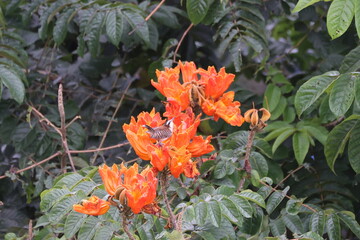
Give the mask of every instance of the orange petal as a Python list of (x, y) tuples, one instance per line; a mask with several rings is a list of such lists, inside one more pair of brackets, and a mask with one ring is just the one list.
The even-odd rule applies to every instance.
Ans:
[(105, 187), (105, 189), (110, 195), (114, 195), (118, 186), (119, 186), (122, 184), (121, 173), (118, 168), (116, 164), (113, 164), (112, 168), (109, 168), (105, 163), (103, 166), (99, 166), (99, 173), (101, 177)]
[(153, 167), (157, 169), (158, 171), (162, 171), (167, 164), (168, 164), (170, 157), (166, 146), (164, 147), (162, 147), (154, 145), (149, 145), (147, 148), (151, 158), (150, 161)]
[(197, 168), (196, 162), (194, 162), (190, 160), (189, 160), (184, 169), (184, 175), (189, 178), (193, 178), (199, 175), (200, 175), (200, 173)]
[(193, 157), (199, 157), (203, 155), (213, 151), (214, 149), (214, 147), (210, 144), (211, 140), (211, 136), (209, 136), (205, 139), (204, 140), (202, 136), (195, 136), (192, 140), (192, 141), (188, 146), (187, 148)]
[(100, 199), (96, 196), (92, 196), (87, 200), (82, 200), (82, 204), (77, 204), (73, 205), (73, 210), (77, 212), (95, 216), (101, 215), (105, 213), (109, 210), (110, 206), (110, 203), (104, 200)]
[(265, 122), (270, 119), (271, 115), (269, 111), (267, 109), (263, 108), (262, 108), (258, 110), (262, 112), (262, 116), (260, 120), (263, 122)]

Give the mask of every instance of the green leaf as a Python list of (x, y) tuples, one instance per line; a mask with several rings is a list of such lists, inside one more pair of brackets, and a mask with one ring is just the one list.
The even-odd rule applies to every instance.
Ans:
[(359, 1), (355, 1), (355, 24), (357, 32), (358, 37), (360, 38), (360, 3)]
[(265, 141), (270, 141), (276, 138), (284, 132), (288, 130), (294, 129), (294, 127), (290, 125), (288, 126), (278, 126), (280, 127), (274, 130), (269, 130), (273, 132), (270, 133), (265, 137), (264, 138)]
[(71, 194), (67, 194), (63, 196), (62, 197), (58, 202), (56, 202), (50, 211), (48, 215), (49, 221), (54, 224), (58, 223), (66, 214), (71, 211), (74, 204), (78, 203), (80, 199), (75, 195)]
[(65, 236), (67, 239), (71, 239), (77, 232), (80, 228), (83, 223), (86, 219), (88, 215), (73, 211), (67, 216), (64, 227), (64, 232)]
[(16, 64), (22, 67), (22, 68), (26, 68), (26, 65), (22, 59), (18, 56), (19, 53), (20, 52), (15, 50), (17, 49), (9, 48), (11, 50), (3, 49), (5, 48), (0, 48), (0, 57), (4, 57), (6, 59), (10, 60)]
[(109, 39), (115, 46), (118, 46), (123, 32), (123, 17), (119, 9), (116, 8), (111, 10), (107, 13), (106, 20), (106, 32)]
[(300, 87), (295, 96), (295, 101), (294, 103), (296, 111), (299, 117), (300, 117), (302, 113), (312, 105), (328, 88), (339, 76), (339, 72), (335, 71), (331, 71), (324, 74), (317, 76), (311, 78)]
[(334, 170), (334, 166), (335, 162), (338, 157), (338, 156), (342, 154), (345, 148), (347, 142), (352, 132), (355, 128), (356, 124), (360, 121), (360, 116), (353, 115), (348, 118), (344, 120), (341, 124), (338, 125), (330, 132), (326, 141), (325, 148), (324, 150), (326, 158), (328, 165), (333, 172)]
[(284, 198), (290, 188), (288, 185), (284, 190), (280, 192), (281, 191), (275, 191), (272, 193), (267, 201), (266, 206), (266, 211), (269, 213), (267, 214), (271, 214), (281, 202)]
[(305, 125), (304, 127), (310, 135), (318, 140), (321, 144), (325, 145), (326, 140), (328, 135), (328, 132), (326, 128), (320, 125), (314, 124), (310, 124), (312, 125)]
[(238, 195), (235, 194), (231, 196), (228, 198), (232, 201), (242, 215), (246, 218), (251, 218), (251, 217), (253, 213), (253, 209), (251, 205), (247, 200), (242, 197)]
[(310, 143), (309, 142), (309, 136), (306, 132), (302, 131), (299, 131), (295, 132), (292, 138), (293, 144), (293, 148), (295, 156), (296, 159), (299, 165), (303, 164), (305, 158), (308, 152)]
[(275, 152), (280, 145), (296, 131), (295, 127), (290, 129), (286, 130), (279, 135), (276, 139), (274, 143), (273, 142), (272, 152), (275, 153)]
[(360, 173), (360, 147), (359, 149), (360, 143), (360, 123), (358, 122), (354, 128), (350, 136), (348, 148), (348, 151), (349, 161), (354, 171), (358, 174)]
[(305, 199), (290, 199), (287, 201), (286, 208), (286, 212), (291, 215), (297, 215), (299, 212), (302, 206), (302, 204), (304, 200)]
[(360, 239), (360, 226), (358, 222), (357, 222), (353, 213), (351, 212), (345, 211), (343, 211), (336, 213), (339, 218), (340, 218), (342, 222), (344, 222), (351, 231)]
[(68, 189), (64, 188), (65, 189), (56, 188), (52, 188), (47, 190), (46, 190), (41, 193), (41, 198), (40, 207), (41, 211), (45, 212), (49, 210), (53, 205), (56, 202), (63, 196), (70, 193), (70, 192)]
[[(340, 67), (340, 73), (344, 73), (358, 71), (356, 70), (360, 69), (360, 60), (358, 57), (360, 54), (360, 46), (358, 46), (350, 51), (345, 57)], [(356, 4), (359, 5), (360, 7), (360, 4)], [(358, 2), (357, 0), (356, 2)]]
[(281, 96), (279, 102), (277, 106), (271, 113), (270, 121), (271, 120), (275, 120), (279, 118), (284, 112), (288, 106), (287, 101), (287, 99), (283, 96)]
[(353, 102), (355, 95), (355, 81), (360, 80), (360, 76), (357, 74), (342, 74), (335, 82), (331, 91), (329, 101), (329, 105), (332, 112), (337, 116), (341, 116), (345, 114), (350, 107)]
[(236, 72), (240, 72), (241, 70), (242, 63), (241, 46), (241, 39), (239, 38), (234, 41), (230, 43), (229, 47), (229, 51), (232, 57), (233, 62), (235, 69)]
[(101, 223), (101, 221), (100, 219), (93, 216), (89, 216), (86, 220), (82, 225), (79, 231), (78, 236), (78, 240), (88, 240), (93, 238), (97, 230)]
[(291, 215), (287, 214), (282, 216), (282, 219), (286, 226), (290, 231), (294, 233), (298, 233), (299, 234), (304, 232), (304, 228), (302, 224), (302, 222), (299, 216), (295, 215)]
[(106, 18), (105, 12), (99, 11), (97, 12), (96, 12), (92, 19), (89, 21), (85, 32), (87, 41), (87, 45), (91, 54), (93, 57), (98, 55), (100, 51), (100, 38), (102, 31), (103, 25), (105, 21), (105, 16)]
[(217, 179), (221, 179), (225, 177), (227, 172), (227, 161), (221, 160), (223, 161), (219, 161), (216, 165), (214, 171), (214, 178)]
[(67, 9), (64, 13), (62, 13), (56, 22), (53, 32), (53, 36), (55, 43), (59, 46), (65, 39), (67, 34), (68, 20), (75, 10), (74, 8), (69, 8), (71, 9)]
[(202, 225), (206, 222), (208, 214), (207, 204), (205, 202), (201, 202), (197, 204), (196, 204), (194, 208), (195, 208), (195, 213), (196, 221), (201, 225)]
[(221, 208), (218, 202), (216, 201), (210, 201), (207, 205), (208, 212), (207, 217), (210, 221), (215, 227), (219, 227), (221, 224), (222, 217), (222, 213)]
[(266, 89), (264, 96), (263, 106), (270, 111), (270, 113), (276, 109), (280, 101), (281, 93), (281, 89), (274, 84), (269, 84)]
[(22, 82), (20, 77), (12, 71), (0, 65), (0, 79), (3, 84), (8, 88), (12, 98), (20, 104), (23, 102), (25, 94), (25, 88), (23, 82)]
[(319, 235), (323, 235), (325, 227), (326, 217), (326, 216), (323, 211), (318, 211), (320, 212), (313, 213), (310, 219), (309, 226), (310, 230), (319, 234)]
[(251, 165), (252, 168), (258, 171), (259, 174), (261, 178), (267, 176), (268, 172), (268, 165), (266, 160), (263, 156), (263, 155), (257, 152), (253, 151), (252, 151), (249, 158)]
[(271, 232), (273, 236), (280, 236), (285, 234), (286, 230), (285, 224), (284, 223), (281, 218), (279, 218), (275, 220), (270, 220), (270, 224), (269, 225)]
[(292, 107), (288, 107), (284, 110), (283, 115), (283, 120), (286, 122), (290, 123), (294, 121), (296, 116), (296, 113), (294, 108)]
[(55, 180), (54, 185), (54, 187), (58, 187), (58, 188), (62, 187), (66, 187), (71, 189), (71, 188), (84, 178), (83, 176), (77, 173), (68, 173), (64, 174)]
[(195, 25), (199, 23), (203, 20), (206, 15), (208, 11), (212, 1), (208, 0), (187, 0), (186, 3), (186, 5), (187, 13), (191, 22)]
[(334, 39), (342, 35), (349, 27), (351, 23), (354, 16), (355, 2), (356, 1), (350, 0), (335, 0), (331, 3), (327, 16), (327, 27), (329, 34), (330, 35), (332, 39)]
[(106, 226), (101, 226), (98, 228), (97, 229), (94, 237), (93, 240), (110, 240), (112, 238), (114, 230), (109, 226), (105, 225)]
[(222, 214), (230, 221), (234, 223), (237, 223), (242, 220), (240, 213), (238, 209), (234, 203), (229, 199), (227, 198), (223, 198), (219, 204), (220, 204)]
[(42, 40), (46, 40), (45, 39), (47, 36), (48, 30), (48, 26), (49, 22), (48, 21), (49, 17), (54, 13), (52, 12), (57, 12), (58, 7), (62, 5), (63, 3), (63, 1), (56, 1), (52, 4), (49, 5), (51, 6), (47, 8), (40, 16), (40, 27), (38, 30), (39, 35)]
[(145, 21), (144, 17), (135, 9), (127, 8), (122, 11), (124, 16), (126, 20), (135, 31), (136, 35), (141, 39), (143, 40), (146, 45), (150, 45), (149, 29), (148, 25)]
[(329, 237), (330, 240), (341, 240), (341, 231), (340, 222), (338, 217), (336, 214), (332, 214), (329, 216), (327, 216), (326, 227), (327, 233)]
[(322, 0), (299, 0), (295, 7), (292, 11), (293, 12), (298, 12), (305, 8), (318, 2)]
[(262, 207), (265, 208), (265, 202), (261, 195), (252, 191), (248, 189), (240, 192), (239, 195), (240, 196), (248, 200), (253, 202)]

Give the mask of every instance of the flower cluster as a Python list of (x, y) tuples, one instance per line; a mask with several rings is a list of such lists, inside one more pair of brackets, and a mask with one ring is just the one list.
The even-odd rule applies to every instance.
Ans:
[[(197, 176), (199, 173), (196, 167), (196, 163), (191, 160), (192, 157), (198, 157), (214, 150), (214, 148), (210, 143), (211, 135), (204, 139), (202, 136), (196, 136), (197, 127), (200, 123), (200, 116), (195, 117), (190, 107), (185, 112), (181, 112), (171, 119), (171, 128), (171, 135), (167, 138), (157, 142), (149, 133), (149, 128), (160, 131), (166, 121), (161, 118), (159, 113), (155, 113), (154, 108), (150, 113), (146, 112), (140, 113), (136, 120), (133, 116), (129, 124), (124, 124), (123, 129), (127, 138), (134, 149), (138, 156), (144, 160), (150, 160), (151, 165), (158, 171), (163, 171), (167, 166), (172, 175), (177, 178), (182, 172), (186, 176), (191, 178)], [(174, 108), (167, 106), (167, 113), (175, 112)]]
[[(107, 192), (111, 196), (110, 201), (107, 201), (100, 199), (96, 196), (92, 196), (87, 200), (83, 200), (81, 204), (77, 204), (73, 206), (73, 210), (78, 212), (96, 216), (101, 215), (107, 212), (111, 204), (117, 205), (117, 203), (113, 201), (113, 199), (118, 200), (122, 205), (130, 208), (133, 213), (137, 214), (143, 211), (149, 213), (148, 209), (152, 209), (157, 206), (155, 202), (157, 185), (158, 181), (152, 168), (148, 167), (138, 174), (138, 166), (136, 163), (127, 169), (122, 163), (120, 169), (114, 164), (111, 168), (105, 165), (99, 167), (99, 172)], [(153, 213), (157, 211), (152, 211)]]
[(193, 62), (188, 62), (182, 63), (181, 60), (176, 68), (167, 68), (163, 71), (156, 70), (158, 81), (151, 81), (152, 85), (162, 94), (167, 98), (168, 104), (172, 104), (179, 111), (185, 111), (189, 106), (193, 108), (200, 107), (204, 113), (210, 116), (213, 116), (216, 121), (220, 118), (224, 119), (228, 123), (234, 126), (241, 126), (244, 121), (240, 109), (240, 102), (234, 100), (234, 91), (225, 92), (234, 80), (235, 75), (226, 73), (224, 68), (221, 68), (218, 73), (213, 66), (207, 68), (207, 70), (200, 68), (198, 70)]

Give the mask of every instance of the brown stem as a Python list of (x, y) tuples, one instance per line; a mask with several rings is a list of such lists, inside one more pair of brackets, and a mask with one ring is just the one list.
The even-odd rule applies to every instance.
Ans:
[(123, 217), (122, 222), (123, 231), (127, 234), (130, 240), (136, 240), (136, 239), (132, 233), (130, 231), (128, 227), (128, 223), (126, 214), (122, 214)]
[(245, 161), (244, 166), (245, 171), (249, 174), (251, 173), (251, 168), (250, 159), (249, 161), (252, 146), (255, 135), (255, 129), (251, 129), (249, 133), (246, 147), (246, 151), (244, 161)]
[(166, 172), (167, 171), (163, 171), (161, 176), (160, 177), (160, 181), (161, 191), (164, 199), (165, 205), (169, 215), (169, 219), (172, 226), (174, 228), (177, 230), (179, 230), (177, 224), (176, 218), (170, 206), (166, 191), (168, 183), (168, 176)]
[(298, 171), (304, 167), (304, 165), (300, 165), (299, 167), (289, 172), (289, 174), (277, 184), (274, 188), (276, 189), (284, 182), (293, 174)]
[[(62, 154), (61, 152), (58, 152), (45, 159), (32, 165), (25, 168), (19, 170), (15, 172), (15, 174), (19, 174), (20, 173), (28, 170), (33, 168), (50, 160)], [(0, 179), (6, 178), (7, 177), (6, 175), (2, 175), (1, 177), (0, 175)]]
[(61, 83), (59, 84), (58, 95), (58, 108), (61, 122), (61, 126), (60, 128), (62, 143), (63, 147), (71, 165), (73, 171), (76, 172), (75, 166), (71, 155), (69, 151), (69, 149), (66, 136), (66, 129), (65, 116), (65, 112), (63, 102), (63, 87)]
[(174, 53), (173, 62), (176, 62), (176, 56), (179, 49), (185, 37), (193, 26), (194, 26), (192, 22), (187, 29), (186, 29), (181, 38), (179, 41), (179, 42), (176, 48)]
[[(131, 81), (126, 88), (120, 99), (120, 100), (117, 105), (115, 110), (109, 122), (102, 138), (100, 144), (98, 148), (102, 148), (103, 145), (108, 132), (109, 131), (113, 121), (114, 121), (116, 115), (120, 107), (121, 106), (124, 99), (125, 95), (127, 92), (131, 84)], [(97, 151), (92, 159), (92, 165), (93, 165), (98, 155), (98, 153)]]

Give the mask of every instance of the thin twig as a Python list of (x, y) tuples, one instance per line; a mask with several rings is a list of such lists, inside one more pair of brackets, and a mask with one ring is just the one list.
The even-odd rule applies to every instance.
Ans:
[(102, 148), (91, 149), (85, 150), (72, 150), (68, 151), (72, 154), (81, 153), (90, 153), (102, 151), (109, 150), (121, 147), (129, 144), (129, 142), (124, 142), (126, 143), (117, 144), (115, 145)]
[(28, 238), (26, 239), (31, 240), (33, 239), (33, 228), (32, 219), (29, 220), (28, 229)]
[[(129, 82), (129, 83), (121, 97), (119, 102), (118, 103), (114, 112), (109, 122), (102, 138), (98, 148), (102, 148), (103, 145), (106, 137), (111, 126), (120, 107), (121, 106), (125, 96), (131, 84), (131, 82)], [(96, 152), (92, 160), (92, 165), (93, 165), (99, 153), (100, 152)]]
[(133, 30), (128, 33), (128, 35), (132, 35), (138, 28), (140, 26), (141, 26), (150, 19), (153, 14), (164, 4), (165, 0), (162, 0), (154, 9), (145, 19), (145, 22), (142, 23), (136, 26)]
[(40, 112), (34, 107), (31, 106), (31, 111), (36, 113), (37, 117), (38, 117), (41, 119), (38, 121), (42, 122), (44, 121), (49, 125), (60, 135), (61, 135), (61, 132), (58, 127), (57, 127), (50, 121)]
[(173, 60), (174, 64), (176, 61), (176, 56), (179, 49), (185, 37), (193, 26), (194, 26), (192, 22), (187, 29), (186, 29), (181, 38), (179, 41), (179, 42), (175, 50)]
[(167, 210), (169, 215), (169, 218), (172, 228), (179, 230), (177, 225), (177, 221), (175, 216), (170, 206), (169, 200), (168, 199), (166, 190), (168, 183), (168, 178), (167, 171), (162, 171), (162, 174), (160, 178), (160, 182), (161, 190), (165, 204)]
[(274, 188), (276, 189), (284, 182), (292, 175), (296, 172), (303, 168), (304, 166), (305, 165), (300, 165), (299, 167), (289, 172), (289, 174), (277, 184)]
[[(28, 170), (33, 168), (46, 162), (56, 157), (61, 155), (62, 153), (60, 152), (58, 152), (45, 159), (41, 161), (31, 165), (25, 168), (19, 170), (15, 172), (15, 174), (19, 174), (20, 173)], [(0, 175), (0, 179), (2, 179), (8, 177), (7, 175), (2, 175), (1, 177)]]
[(136, 240), (136, 239), (130, 231), (128, 227), (128, 222), (126, 214), (123, 213), (122, 216), (123, 216), (122, 223), (123, 229), (124, 231), (128, 236), (130, 240)]
[[(309, 209), (310, 210), (315, 213), (318, 212), (318, 211), (306, 204), (302, 203), (301, 204), (301, 205)], [(266, 183), (262, 181), (259, 181), (260, 183), (266, 186), (271, 188), (272, 189), (272, 193), (273, 192), (278, 190), (274, 188)], [(289, 199), (293, 199), (293, 198), (285, 194), (284, 195), (285, 197)]]
[(78, 119), (81, 119), (81, 116), (76, 116), (67, 124), (66, 124), (65, 128), (67, 128), (74, 122)]
[(63, 102), (63, 87), (61, 83), (59, 84), (58, 95), (58, 108), (60, 117), (61, 125), (60, 129), (62, 142), (63, 147), (67, 155), (73, 171), (76, 172), (76, 170), (71, 154), (70, 154), (66, 136), (66, 129), (65, 116), (65, 112)]

